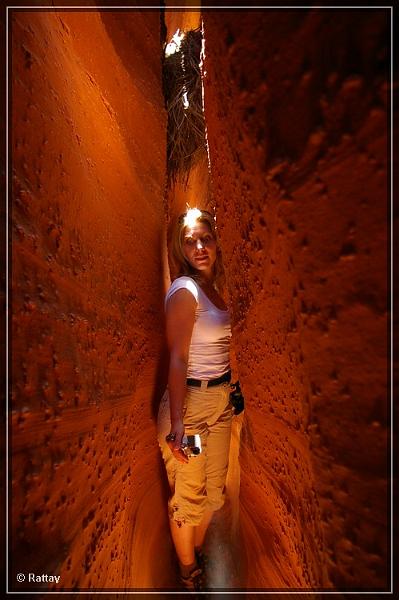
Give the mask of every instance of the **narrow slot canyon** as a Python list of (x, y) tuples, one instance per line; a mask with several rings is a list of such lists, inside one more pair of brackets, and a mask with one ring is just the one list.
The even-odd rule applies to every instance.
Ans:
[[(390, 574), (389, 450), (390, 428), (388, 268), (389, 264), (389, 18), (388, 9), (174, 10), (161, 10), (10, 10), (10, 204), (11, 270), (9, 456), (9, 588), (12, 592), (178, 590), (176, 559), (168, 528), (166, 479), (157, 442), (156, 412), (167, 382), (168, 356), (165, 339), (164, 297), (171, 280), (168, 258), (168, 227), (188, 205), (215, 211), (227, 282), (232, 322), (233, 365), (245, 397), (245, 411), (234, 419), (226, 504), (211, 524), (207, 541), (214, 570), (210, 578), (214, 590), (289, 590), (388, 591)], [(207, 148), (197, 153), (186, 180), (168, 181), (167, 168), (167, 112), (163, 81), (164, 49), (176, 31), (200, 30), (204, 30), (203, 93)], [(59, 580), (28, 580), (28, 574), (59, 576)]]

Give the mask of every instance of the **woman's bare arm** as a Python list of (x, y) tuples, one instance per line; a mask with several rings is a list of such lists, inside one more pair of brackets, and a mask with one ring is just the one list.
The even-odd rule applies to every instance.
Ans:
[(187, 456), (180, 449), (182, 438), (184, 434), (183, 413), (183, 406), (186, 393), (186, 385), (189, 350), (195, 318), (196, 301), (191, 292), (184, 289), (178, 289), (167, 302), (166, 311), (166, 332), (170, 356), (168, 386), (170, 402), (171, 424), (171, 432), (176, 434), (175, 441), (168, 443), (176, 458), (183, 462), (188, 462)]

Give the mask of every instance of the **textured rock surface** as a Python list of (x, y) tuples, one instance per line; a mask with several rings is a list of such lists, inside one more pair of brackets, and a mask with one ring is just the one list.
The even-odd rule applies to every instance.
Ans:
[(14, 12), (12, 36), (13, 48), (13, 198), (12, 215), (13, 259), (12, 298), (13, 302), (12, 491), (13, 547), (11, 585), (15, 585), (15, 572), (61, 574), (60, 588), (152, 587), (156, 572), (158, 585), (167, 585), (170, 570), (160, 554), (159, 540), (168, 531), (159, 473), (160, 466), (151, 406), (157, 395), (156, 383), (162, 349), (165, 241), (163, 200), (166, 122), (161, 84), (160, 12), (100, 13), (94, 10), (85, 12)]
[[(176, 3), (171, 0), (167, 0), (165, 3), (166, 7), (165, 16), (165, 22), (167, 29), (167, 42), (170, 42), (177, 30), (180, 29), (180, 32), (196, 29), (200, 27), (201, 15), (201, 10), (185, 10), (181, 11), (169, 7), (171, 6), (176, 7)], [(190, 7), (191, 2), (187, 1), (187, 2), (181, 1), (178, 6), (185, 6)], [(196, 6), (200, 6), (200, 2), (195, 4)]]
[(205, 104), (212, 170), (212, 182), (234, 317), (234, 341), (247, 408), (241, 457), (241, 528), (247, 563), (246, 587), (276, 587), (339, 586), (344, 589), (386, 588), (387, 584), (387, 473), (386, 466), (387, 416), (386, 207), (387, 93), (385, 74), (388, 11), (266, 10), (238, 13), (204, 11), (206, 54)]

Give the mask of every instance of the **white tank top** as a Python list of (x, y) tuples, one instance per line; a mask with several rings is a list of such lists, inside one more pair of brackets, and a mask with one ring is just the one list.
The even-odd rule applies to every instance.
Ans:
[(192, 293), (197, 303), (195, 314), (195, 319), (189, 352), (187, 377), (204, 380), (215, 379), (230, 369), (229, 356), (229, 350), (231, 334), (229, 311), (218, 308), (211, 302), (198, 284), (191, 278), (187, 276), (182, 276), (174, 280), (165, 297), (165, 307), (169, 298), (179, 289), (186, 289)]

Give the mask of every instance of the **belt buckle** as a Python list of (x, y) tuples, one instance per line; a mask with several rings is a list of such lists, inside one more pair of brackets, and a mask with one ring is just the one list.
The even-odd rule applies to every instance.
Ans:
[(201, 384), (200, 389), (202, 390), (206, 390), (208, 386), (208, 380), (201, 380)]

